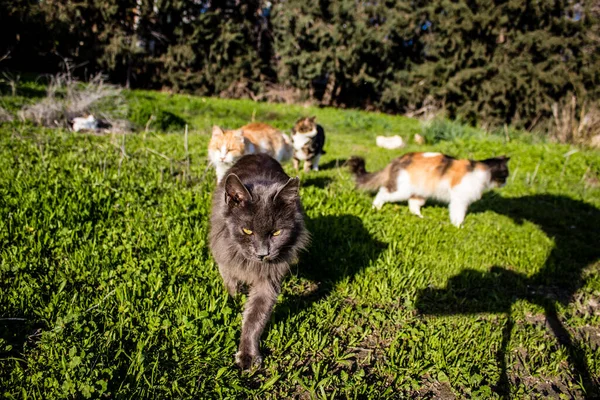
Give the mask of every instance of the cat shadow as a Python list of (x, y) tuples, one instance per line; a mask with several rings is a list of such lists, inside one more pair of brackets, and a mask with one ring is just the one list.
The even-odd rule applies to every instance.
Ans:
[(352, 215), (331, 215), (307, 219), (307, 227), (311, 234), (311, 245), (307, 252), (301, 255), (299, 264), (291, 268), (293, 277), (288, 283), (291, 288), (285, 292), (283, 301), (276, 306), (275, 313), (275, 318), (280, 319), (299, 312), (328, 296), (339, 282), (347, 278), (351, 280), (381, 254), (386, 249), (386, 244), (374, 239), (369, 231), (365, 228), (361, 219)]
[(558, 305), (569, 305), (577, 291), (585, 284), (583, 270), (600, 259), (600, 234), (598, 230), (600, 223), (600, 210), (590, 204), (563, 196), (546, 194), (507, 198), (488, 193), (481, 201), (472, 205), (470, 213), (491, 211), (509, 217), (517, 224), (528, 222), (535, 224), (550, 238), (554, 240), (554, 247), (539, 272), (531, 276), (514, 271), (508, 266), (494, 266), (485, 272), (466, 269), (450, 279), (444, 289), (426, 288), (417, 294), (416, 307), (422, 314), (445, 315), (484, 313), (504, 313), (509, 318), (503, 329), (502, 342), (497, 353), (497, 361), (502, 374), (494, 389), (502, 396), (509, 396), (510, 383), (507, 372), (506, 355), (514, 324), (510, 311), (517, 300), (525, 300), (543, 308), (547, 325), (559, 344), (567, 350), (568, 361), (578, 375), (588, 396), (596, 396), (600, 394), (598, 381), (590, 372), (583, 349), (573, 338), (558, 316)]
[(347, 161), (347, 159), (334, 159), (322, 164), (319, 164), (319, 170), (324, 171), (322, 170), (326, 170), (343, 167)]
[(302, 182), (302, 186), (305, 187), (314, 187), (322, 189), (326, 188), (333, 180), (332, 178), (326, 177), (312, 177), (310, 178), (304, 179)]

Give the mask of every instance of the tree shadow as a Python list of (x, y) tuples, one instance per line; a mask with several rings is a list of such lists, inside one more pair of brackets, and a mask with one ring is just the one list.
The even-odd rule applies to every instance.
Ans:
[(334, 159), (327, 162), (319, 165), (319, 170), (328, 170), (330, 169), (343, 167), (347, 160), (348, 159)]
[(283, 301), (276, 306), (275, 315), (277, 319), (297, 313), (329, 295), (338, 283), (342, 280), (348, 278), (352, 279), (366, 267), (372, 260), (376, 260), (387, 245), (373, 238), (370, 232), (365, 228), (361, 219), (352, 215), (331, 215), (307, 219), (307, 227), (312, 236), (311, 245), (309, 251), (301, 255), (301, 262), (296, 266), (292, 267), (293, 274), (310, 282), (307, 286), (294, 291), (302, 293), (286, 295)]
[(517, 300), (523, 299), (543, 307), (547, 324), (559, 343), (567, 350), (569, 362), (583, 383), (587, 397), (600, 395), (598, 381), (590, 373), (583, 349), (574, 341), (557, 313), (557, 305), (570, 303), (576, 291), (584, 285), (583, 270), (600, 259), (600, 210), (592, 205), (563, 196), (546, 194), (509, 198), (488, 194), (479, 202), (473, 205), (471, 212), (492, 211), (509, 217), (519, 224), (528, 221), (537, 225), (546, 235), (554, 240), (555, 245), (540, 271), (532, 276), (512, 271), (510, 267), (493, 266), (487, 273), (468, 269), (451, 278), (444, 289), (426, 288), (417, 294), (416, 306), (421, 313), (440, 315), (483, 313), (506, 313), (509, 319), (503, 329), (503, 338), (497, 357), (502, 374), (495, 389), (506, 397), (509, 393), (509, 382), (506, 365), (506, 352), (509, 344), (514, 323), (511, 317), (511, 308)]

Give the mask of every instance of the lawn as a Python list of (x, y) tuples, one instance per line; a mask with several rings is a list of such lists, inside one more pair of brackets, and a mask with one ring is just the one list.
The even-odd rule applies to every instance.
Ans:
[[(0, 125), (0, 390), (4, 398), (490, 398), (506, 396), (517, 398), (581, 398), (599, 395), (600, 358), (600, 152), (550, 143), (530, 134), (491, 135), (464, 128), (450, 140), (393, 151), (375, 147), (376, 134), (400, 134), (406, 139), (422, 130), (419, 121), (380, 114), (129, 91), (129, 118), (143, 127), (151, 115), (159, 116), (146, 133), (101, 136), (40, 128), (18, 122)], [(302, 199), (313, 244), (291, 271), (261, 343), (265, 359), (261, 369), (242, 373), (233, 363), (240, 332), (243, 298), (229, 299), (207, 246), (208, 220), (215, 175), (205, 162), (211, 125), (235, 127), (254, 119), (288, 130), (300, 115), (316, 115), (326, 131), (327, 143), (321, 171), (300, 174)], [(511, 156), (509, 183), (472, 205), (462, 228), (454, 228), (442, 204), (428, 204), (422, 209), (424, 220), (409, 214), (407, 204), (388, 204), (380, 211), (371, 210), (372, 195), (355, 191), (350, 175), (342, 165), (351, 154), (365, 156), (368, 170), (380, 168), (398, 154), (413, 150), (440, 151), (457, 157), (478, 159), (504, 154)], [(22, 105), (26, 100), (3, 97), (1, 104)], [(187, 152), (183, 125), (189, 124)]]

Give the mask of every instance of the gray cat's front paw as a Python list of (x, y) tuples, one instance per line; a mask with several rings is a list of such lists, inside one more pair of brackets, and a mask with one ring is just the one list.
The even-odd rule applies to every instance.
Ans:
[(236, 363), (242, 370), (247, 370), (253, 367), (259, 367), (262, 362), (262, 357), (260, 354), (254, 355), (247, 353), (238, 352), (235, 357)]

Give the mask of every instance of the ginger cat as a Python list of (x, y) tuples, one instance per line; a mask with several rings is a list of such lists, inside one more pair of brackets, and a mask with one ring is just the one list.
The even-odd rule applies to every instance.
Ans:
[(267, 124), (258, 122), (252, 122), (238, 129), (232, 130), (224, 130), (217, 126), (213, 126), (212, 133), (212, 137), (208, 147), (209, 159), (216, 169), (217, 181), (220, 182), (225, 175), (228, 169), (239, 159), (244, 155), (249, 154), (265, 153), (274, 158), (280, 162), (288, 161), (292, 156), (293, 148), (289, 137), (275, 128)]
[(391, 161), (383, 170), (373, 173), (368, 173), (365, 168), (365, 160), (359, 157), (352, 157), (348, 162), (351, 172), (355, 177), (357, 187), (378, 192), (373, 202), (373, 207), (379, 209), (387, 202), (408, 201), (410, 212), (422, 218), (420, 209), (425, 203), (426, 199), (430, 198), (449, 203), (449, 208), (451, 223), (458, 227), (464, 220), (467, 210), (470, 204), (480, 199), (484, 190), (504, 186), (509, 173), (507, 163), (510, 158), (503, 156), (477, 161), (464, 159), (458, 160), (440, 153), (426, 152), (424, 153), (408, 153)]

